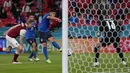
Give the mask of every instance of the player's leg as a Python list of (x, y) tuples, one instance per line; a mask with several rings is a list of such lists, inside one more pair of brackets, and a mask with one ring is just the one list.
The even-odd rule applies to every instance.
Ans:
[(95, 45), (97, 46), (94, 47), (95, 58), (94, 61), (95, 59), (93, 66), (98, 66), (99, 64), (98, 60), (100, 55), (100, 52), (101, 44), (99, 43)]
[(40, 32), (40, 43), (42, 43), (43, 47), (43, 53), (46, 59), (47, 64), (48, 63), (51, 63), (50, 59), (48, 57), (47, 44), (47, 32)]
[(116, 48), (118, 54), (122, 62), (125, 66), (127, 66), (126, 62), (124, 60), (124, 56), (122, 52), (120, 47), (120, 43), (118, 42), (120, 42), (120, 38), (116, 38), (116, 42), (113, 43), (114, 47), (115, 48)]
[(33, 53), (32, 51), (28, 58), (29, 61), (35, 61), (31, 58), (33, 57)]
[(37, 57), (36, 53), (37, 49), (36, 40), (34, 39), (27, 39), (27, 42), (31, 45), (32, 49), (32, 51), (29, 57), (28, 56), (29, 60), (28, 58), (29, 61), (33, 61), (32, 57), (34, 56), (34, 60), (37, 61), (41, 60), (38, 58)]
[(20, 52), (19, 48), (20, 50), (20, 46), (19, 45), (16, 49), (16, 50), (13, 57), (12, 63), (14, 64), (18, 64), (21, 63), (17, 61), (19, 60), (17, 60), (19, 56)]
[(54, 39), (50, 32), (48, 32), (48, 39), (52, 44), (55, 48), (56, 48), (61, 52), (62, 52), (62, 48), (60, 47), (56, 41), (54, 41)]
[(8, 47), (3, 47), (2, 51), (3, 50), (5, 52), (9, 53), (11, 51), (12, 47), (11, 48), (11, 43), (8, 42), (11, 40), (7, 39), (6, 40), (6, 46)]
[(105, 38), (103, 39), (104, 38), (100, 39), (100, 43), (97, 43), (95, 47), (94, 48), (95, 57), (94, 61), (95, 59), (93, 66), (98, 66), (99, 64), (100, 51), (101, 46), (102, 47), (106, 47), (107, 43), (108, 43), (108, 39)]
[(5, 44), (9, 47), (5, 49), (7, 49), (6, 52), (8, 51), (8, 52), (12, 49), (10, 48), (15, 48), (16, 50), (14, 54), (14, 56), (12, 62), (14, 64), (19, 64), (19, 61), (18, 63), (17, 59), (21, 50), (20, 48), (21, 48), (19, 44), (16, 40), (17, 39), (12, 38), (7, 35), (6, 36), (7, 44)]
[(98, 62), (98, 59), (100, 55), (100, 48), (101, 46), (99, 42), (94, 49), (95, 55), (95, 62)]
[(12, 48), (13, 47), (9, 46), (5, 48), (4, 47), (2, 51), (9, 53), (11, 50)]
[(14, 56), (12, 62), (14, 64), (18, 64), (21, 63), (17, 61), (19, 60), (17, 60), (19, 56), (19, 55), (21, 52), (22, 51), (23, 51), (20, 44), (16, 41), (17, 40), (13, 38), (12, 40), (13, 42), (12, 43), (12, 47), (16, 49), (15, 54), (14, 52)]
[(44, 47), (43, 48), (43, 52), (46, 59), (47, 64), (48, 63), (51, 63), (50, 59), (48, 57), (48, 53), (47, 46), (47, 42), (44, 42), (42, 43)]
[(39, 61), (41, 59), (37, 58), (37, 53), (36, 55), (37, 47), (36, 42), (35, 40), (32, 44), (32, 50), (34, 58), (35, 61)]
[[(33, 58), (33, 53), (32, 51), (28, 58), (29, 61), (33, 61), (32, 56)], [(27, 41), (32, 47), (32, 40), (31, 39), (27, 39)]]
[(12, 38), (10, 38), (7, 34), (6, 36), (6, 46), (8, 47), (3, 47), (2, 51), (6, 52), (10, 52), (12, 48), (11, 46), (12, 40), (11, 42)]

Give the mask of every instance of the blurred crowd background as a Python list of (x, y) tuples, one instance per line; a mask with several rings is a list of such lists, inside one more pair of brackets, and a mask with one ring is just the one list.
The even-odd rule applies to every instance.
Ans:
[(70, 0), (69, 3), (69, 20), (70, 24), (75, 25), (73, 26), (78, 25), (98, 25), (98, 21), (101, 21), (106, 18), (113, 18), (117, 20), (119, 19), (120, 20), (122, 24), (128, 24), (130, 23), (129, 19), (130, 21), (130, 0)]
[[(34, 13), (35, 17), (35, 19), (36, 19), (38, 23), (40, 23), (43, 15), (46, 13), (48, 13), (51, 8), (55, 8), (55, 9), (57, 13), (57, 15), (56, 16), (60, 18), (61, 18), (61, 12), (62, 14), (61, 5), (61, 0), (1, 0), (0, 3), (0, 27), (9, 27), (17, 24), (18, 23), (25, 23), (27, 19), (29, 14), (32, 13)], [(52, 24), (55, 26), (58, 23), (55, 21), (54, 20)], [(62, 25), (58, 26), (58, 27), (62, 27), (60, 26)]]

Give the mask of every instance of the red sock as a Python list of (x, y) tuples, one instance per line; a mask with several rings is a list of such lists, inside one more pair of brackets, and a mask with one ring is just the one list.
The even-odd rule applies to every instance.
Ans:
[(3, 51), (3, 48), (0, 48), (0, 51)]
[(18, 59), (19, 54), (14, 53), (13, 62), (17, 62), (17, 57)]

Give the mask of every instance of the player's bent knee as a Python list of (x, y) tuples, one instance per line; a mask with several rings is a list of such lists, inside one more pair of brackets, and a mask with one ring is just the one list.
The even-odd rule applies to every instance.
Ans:
[(20, 44), (17, 48), (16, 46), (16, 50), (18, 54), (19, 54), (19, 53), (24, 51), (24, 50), (23, 46), (22, 48)]
[(37, 47), (36, 43), (32, 43), (32, 47)]
[(8, 48), (4, 51), (8, 53), (12, 50), (9, 48)]
[(45, 43), (42, 43), (44, 47), (47, 47), (47, 42), (43, 42)]
[(37, 51), (37, 47), (33, 47), (32, 50), (32, 51), (36, 52)]
[(54, 42), (54, 38), (52, 37), (51, 37), (47, 39), (51, 42)]
[(36, 48), (31, 50), (34, 52), (38, 51), (37, 50)]
[(21, 46), (20, 45), (16, 47), (16, 50), (20, 50)]
[(97, 47), (95, 47), (94, 50), (95, 53), (99, 52), (98, 51)]
[(121, 53), (121, 49), (119, 48), (117, 48), (117, 53)]

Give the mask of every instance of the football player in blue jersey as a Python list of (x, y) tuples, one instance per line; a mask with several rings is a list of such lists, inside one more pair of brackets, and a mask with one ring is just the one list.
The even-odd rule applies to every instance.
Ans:
[(40, 43), (44, 44), (43, 45), (43, 52), (45, 56), (46, 60), (47, 63), (51, 63), (50, 59), (48, 57), (47, 44), (47, 40), (51, 42), (54, 47), (58, 49), (58, 51), (62, 52), (62, 48), (58, 45), (56, 41), (55, 42), (53, 36), (52, 36), (50, 31), (49, 28), (51, 20), (55, 20), (59, 22), (61, 22), (61, 19), (60, 19), (56, 17), (55, 18), (56, 13), (54, 9), (53, 9), (51, 10), (50, 11), (50, 12), (44, 15), (40, 24), (39, 29), (40, 39)]
[[(36, 33), (37, 30), (38, 32), (38, 23), (35, 21), (32, 28), (26, 28), (26, 36), (25, 36), (27, 41), (31, 46), (32, 47), (32, 51), (30, 55), (28, 60), (31, 61), (35, 61), (33, 60), (38, 61), (41, 59), (37, 58), (37, 57), (36, 53), (37, 49), (36, 37), (35, 33)], [(34, 15), (32, 14), (30, 14), (29, 17), (29, 19), (34, 19)], [(31, 58), (34, 57), (34, 60)]]

